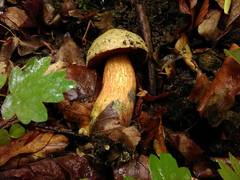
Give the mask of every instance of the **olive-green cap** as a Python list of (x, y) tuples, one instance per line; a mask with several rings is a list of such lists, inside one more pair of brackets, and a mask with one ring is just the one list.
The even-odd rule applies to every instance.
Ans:
[(143, 39), (138, 35), (129, 31), (122, 29), (118, 29), (114, 28), (107, 31), (94, 40), (94, 41), (88, 51), (87, 54), (86, 62), (87, 66), (94, 66), (108, 57), (113, 55), (116, 54), (116, 55), (122, 53), (132, 53), (143, 52), (146, 54), (148, 51), (147, 47)]

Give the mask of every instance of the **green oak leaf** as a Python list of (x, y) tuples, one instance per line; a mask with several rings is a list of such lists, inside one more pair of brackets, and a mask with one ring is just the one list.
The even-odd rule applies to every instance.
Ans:
[(43, 103), (56, 103), (64, 100), (63, 92), (75, 87), (75, 82), (66, 79), (66, 74), (65, 70), (61, 70), (47, 74), (45, 73), (49, 66), (51, 61), (50, 57), (46, 57), (39, 59), (35, 58), (31, 58), (23, 70), (18, 67), (14, 67), (9, 77), (8, 85), (10, 93), (7, 95), (1, 108), (2, 115), (5, 120), (11, 119), (15, 115), (23, 124), (27, 124), (32, 121), (37, 122), (42, 122), (46, 121), (48, 117), (47, 110)]
[(0, 132), (0, 146), (3, 145), (8, 144), (10, 141), (10, 137), (7, 130), (6, 129), (2, 129), (1, 127)]
[(15, 139), (22, 137), (25, 133), (25, 128), (21, 125), (17, 123), (16, 123), (12, 125), (9, 130), (9, 134), (11, 138), (17, 138)]
[(190, 171), (186, 168), (185, 167), (181, 167), (179, 168), (175, 159), (168, 153), (162, 153), (161, 155), (160, 153), (160, 158), (152, 154), (150, 155), (149, 160), (149, 164), (150, 172), (152, 180), (180, 180), (178, 179), (185, 180), (191, 180), (191, 175)]
[(233, 58), (239, 63), (240, 63), (240, 48), (236, 48), (238, 49), (230, 50), (224, 49), (224, 53), (228, 56), (232, 57)]
[(221, 177), (225, 180), (239, 180), (240, 178), (240, 161), (235, 158), (230, 152), (229, 154), (230, 159), (229, 157), (231, 163), (231, 167), (222, 160), (219, 160), (217, 161), (220, 167), (220, 169), (218, 169), (218, 171)]

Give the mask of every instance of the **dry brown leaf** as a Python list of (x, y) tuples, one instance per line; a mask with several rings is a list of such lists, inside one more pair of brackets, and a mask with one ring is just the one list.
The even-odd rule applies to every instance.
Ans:
[(24, 56), (35, 52), (38, 49), (43, 46), (43, 44), (41, 40), (38, 36), (32, 36), (23, 40), (19, 41), (18, 52), (18, 53), (20, 56)]
[(161, 122), (162, 118), (162, 114), (167, 110), (163, 108), (157, 108), (152, 112), (141, 111), (139, 118), (138, 117), (138, 122), (140, 126), (141, 132), (141, 137), (140, 146), (144, 149), (145, 149), (149, 148), (154, 140), (155, 140), (155, 143), (156, 151), (165, 151), (166, 149), (164, 142), (165, 137), (164, 136), (163, 129)]
[(102, 82), (98, 79), (96, 71), (88, 69), (84, 66), (76, 65), (71, 65), (67, 67), (67, 74), (68, 78), (73, 80), (77, 83), (77, 87), (65, 93), (65, 100), (57, 105), (62, 113), (63, 113), (64, 117), (67, 121), (77, 122), (79, 125), (80, 131), (81, 129), (80, 133), (87, 134), (89, 133), (90, 114), (92, 109), (93, 103), (99, 93), (101, 84), (99, 83)]
[(167, 148), (165, 144), (165, 135), (164, 128), (162, 123), (162, 119), (159, 124), (159, 126), (156, 134), (155, 137), (153, 144), (154, 149), (156, 153), (156, 154), (165, 153), (167, 152)]
[(195, 25), (196, 27), (200, 24), (201, 24), (208, 12), (209, 4), (209, 0), (204, 0), (200, 10), (197, 17), (195, 21)]
[(207, 89), (209, 86), (210, 82), (207, 77), (206, 75), (201, 72), (200, 72), (198, 73), (197, 74), (196, 81), (193, 89), (190, 94), (189, 99), (194, 102), (198, 102), (204, 94)]
[(196, 177), (201, 178), (211, 178), (216, 176), (216, 175), (213, 164), (211, 162), (205, 155), (205, 152), (185, 133), (176, 133), (169, 130), (168, 130), (166, 134), (167, 134), (167, 139), (171, 145), (173, 145), (183, 156), (187, 161), (188, 163), (193, 165), (193, 172)]
[(233, 23), (239, 16), (240, 18), (240, 1), (238, 0), (232, 0), (230, 13), (229, 16), (227, 23), (227, 27)]
[(67, 64), (76, 64), (84, 66), (85, 64), (85, 62), (83, 56), (83, 52), (81, 50), (73, 40), (68, 33), (64, 37), (63, 42), (60, 48), (57, 53), (56, 57), (56, 61), (61, 61), (66, 63)]
[(4, 73), (9, 74), (10, 72), (12, 67), (12, 63), (10, 59), (11, 59), (12, 54), (15, 50), (19, 43), (19, 42), (18, 38), (14, 37), (11, 37), (9, 38), (3, 43), (1, 48), (0, 51), (0, 73), (2, 74), (6, 74)]
[(45, 151), (44, 149), (49, 143), (53, 137), (55, 138), (59, 138), (56, 136), (63, 136), (65, 138), (63, 135), (55, 135), (51, 133), (42, 133), (35, 131), (29, 131), (29, 132), (25, 134), (22, 138), (16, 140), (12, 140), (9, 144), (0, 147), (0, 166), (4, 165), (7, 161), (13, 157), (14, 157), (21, 154), (35, 153), (38, 152), (42, 150), (42, 152)]
[[(202, 114), (208, 116), (208, 113), (214, 113), (228, 110), (233, 105), (235, 100), (235, 96), (239, 94), (240, 92), (240, 64), (236, 62), (233, 58), (229, 57), (227, 57), (224, 61), (223, 65), (222, 66), (216, 75), (215, 79), (212, 82), (208, 88), (208, 89), (201, 98), (199, 102), (198, 111)], [(238, 48), (237, 44), (233, 44), (230, 49), (234, 49)]]
[(12, 29), (19, 30), (17, 29), (23, 28), (34, 27), (34, 23), (32, 21), (28, 16), (25, 11), (19, 8), (15, 7), (8, 7), (5, 12), (0, 16), (0, 21), (4, 22), (7, 25)]
[(221, 32), (218, 27), (218, 23), (220, 19), (221, 15), (221, 11), (217, 10), (210, 10), (207, 15), (203, 21), (198, 27), (198, 33), (202, 36), (208, 40), (218, 40), (216, 39), (220, 36)]
[(93, 180), (98, 179), (105, 179), (105, 177), (100, 174), (104, 174), (104, 172), (100, 172), (96, 171), (95, 167), (92, 167), (89, 162), (87, 158), (83, 156), (81, 157), (75, 154), (69, 154), (64, 156), (55, 158), (44, 159), (15, 169), (10, 169), (3, 171), (0, 172), (0, 175), (1, 179), (39, 179), (37, 180), (44, 179), (48, 179), (63, 180), (68, 179), (75, 180), (85, 178)]
[(192, 9), (196, 6), (197, 2), (197, 0), (189, 0), (189, 4), (188, 1), (184, 0), (179, 0), (179, 6), (180, 10), (182, 13), (192, 15)]
[(4, 169), (15, 168), (22, 166), (28, 163), (36, 161), (43, 158), (44, 158), (48, 157), (46, 156), (52, 153), (58, 153), (63, 151), (69, 143), (67, 138), (65, 136), (59, 135), (54, 135), (50, 140), (46, 146), (44, 147), (39, 151), (34, 153), (28, 154), (19, 155), (10, 159), (3, 167)]
[(135, 159), (134, 159), (127, 163), (115, 169), (114, 170), (114, 179), (117, 180), (122, 180), (125, 176), (129, 176), (136, 179), (143, 180), (149, 180), (150, 178), (149, 168), (148, 163), (148, 157), (141, 155), (141, 156)]

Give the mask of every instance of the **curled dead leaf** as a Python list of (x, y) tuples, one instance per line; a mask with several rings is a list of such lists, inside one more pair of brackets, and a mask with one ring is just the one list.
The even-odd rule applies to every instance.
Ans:
[(175, 45), (175, 48), (182, 56), (185, 62), (190, 68), (192, 70), (195, 72), (200, 71), (199, 67), (198, 66), (194, 60), (192, 58), (192, 53), (190, 47), (188, 43), (188, 39), (186, 35), (183, 34), (178, 40)]
[(51, 133), (42, 133), (35, 131), (29, 131), (29, 132), (25, 134), (22, 138), (16, 140), (12, 140), (9, 144), (0, 147), (0, 166), (4, 165), (11, 158), (21, 154), (37, 153), (38, 152), (45, 153), (52, 150), (50, 145), (48, 148), (47, 145), (51, 142), (53, 146), (57, 142), (55, 141), (61, 139), (65, 143), (67, 142), (67, 138), (65, 136), (61, 135), (55, 135)]

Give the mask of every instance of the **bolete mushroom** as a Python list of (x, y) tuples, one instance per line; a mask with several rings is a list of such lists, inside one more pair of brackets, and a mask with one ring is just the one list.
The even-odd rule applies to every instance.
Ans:
[[(104, 61), (106, 62), (103, 75), (103, 82), (101, 91), (95, 102), (91, 113), (90, 132), (92, 134), (98, 134), (106, 136), (113, 140), (122, 141), (131, 147), (135, 147), (140, 139), (140, 135), (135, 127), (129, 127), (134, 109), (136, 89), (136, 79), (134, 69), (131, 63), (131, 60), (140, 61), (130, 57), (137, 53), (144, 55), (148, 52), (148, 50), (142, 38), (137, 34), (121, 29), (110, 29), (95, 39), (87, 53), (87, 66), (93, 67)], [(132, 136), (132, 140), (128, 139)], [(133, 138), (137, 136), (137, 140)]]

